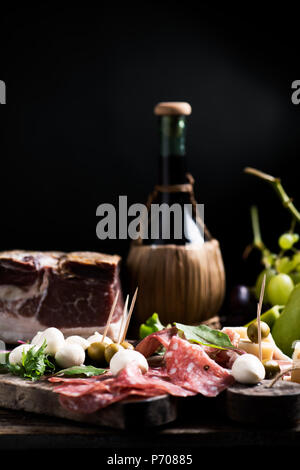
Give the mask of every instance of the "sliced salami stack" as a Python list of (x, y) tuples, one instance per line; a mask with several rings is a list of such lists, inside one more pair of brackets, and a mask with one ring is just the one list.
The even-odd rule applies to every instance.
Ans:
[(222, 391), (232, 384), (234, 380), (229, 370), (225, 369), (210, 358), (201, 346), (189, 343), (189, 342), (174, 335), (171, 341), (165, 356), (167, 371), (172, 382), (193, 392), (200, 393), (205, 396), (210, 397), (216, 396)]
[(150, 368), (146, 374), (142, 374), (137, 363), (133, 362), (126, 367), (114, 378), (110, 373), (99, 378), (85, 379), (61, 379), (57, 377), (48, 379), (54, 383), (61, 381), (63, 385), (55, 386), (54, 391), (60, 394), (61, 405), (69, 410), (81, 413), (91, 413), (118, 401), (133, 397), (149, 397), (166, 394), (182, 397), (192, 396), (199, 393), (207, 397), (215, 397), (234, 382), (233, 378), (229, 369), (224, 368), (212, 359), (200, 345), (192, 344), (176, 335), (176, 329), (169, 329), (150, 335), (141, 342), (137, 349), (149, 353), (162, 345), (166, 348), (165, 357), (165, 366), (157, 368)]

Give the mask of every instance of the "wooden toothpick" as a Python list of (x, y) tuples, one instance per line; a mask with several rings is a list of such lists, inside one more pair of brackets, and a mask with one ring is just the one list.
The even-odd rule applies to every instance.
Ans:
[(257, 316), (258, 332), (258, 336), (259, 354), (259, 358), (261, 362), (262, 360), (262, 354), (261, 335), (261, 325), (260, 318), (263, 300), (265, 287), (266, 279), (266, 274), (264, 274), (264, 275), (261, 287), (259, 302), (257, 306)]
[(117, 303), (120, 291), (118, 290), (116, 295), (112, 306), (110, 312), (103, 334), (101, 342), (103, 342), (106, 337), (108, 329), (110, 325), (113, 314)]
[(129, 311), (127, 318), (126, 323), (122, 337), (121, 343), (125, 340), (129, 325), (132, 314), (136, 300), (137, 295), (138, 291), (138, 286), (135, 291), (134, 295), (132, 299)]
[(124, 306), (122, 317), (122, 319), (119, 332), (117, 344), (119, 344), (123, 341), (121, 341), (123, 329), (123, 327), (126, 315), (127, 315), (127, 310), (129, 298), (129, 295), (127, 295), (126, 300)]

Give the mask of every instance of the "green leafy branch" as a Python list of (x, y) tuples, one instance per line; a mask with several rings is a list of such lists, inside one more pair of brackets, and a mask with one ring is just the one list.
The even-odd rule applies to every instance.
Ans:
[(293, 199), (288, 196), (281, 183), (281, 178), (274, 177), (261, 171), (251, 167), (246, 167), (244, 170), (245, 173), (253, 175), (267, 182), (272, 186), (282, 203), (283, 207), (287, 209), (290, 213), (292, 217), (292, 226), (296, 223), (300, 223), (300, 213), (297, 209), (293, 203)]

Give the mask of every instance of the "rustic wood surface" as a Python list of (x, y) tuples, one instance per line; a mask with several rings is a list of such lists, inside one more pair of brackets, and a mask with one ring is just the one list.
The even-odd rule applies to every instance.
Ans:
[(244, 423), (273, 423), (278, 426), (284, 424), (288, 425), (297, 422), (300, 418), (300, 384), (287, 381), (277, 381), (270, 389), (271, 380), (263, 380), (260, 384), (249, 386), (236, 383), (226, 391), (226, 408), (228, 415), (232, 420)]
[(15, 410), (20, 410), (68, 419), (76, 421), (122, 429), (135, 427), (139, 422), (142, 427), (163, 425), (175, 420), (177, 416), (177, 403), (175, 399), (169, 395), (165, 395), (146, 399), (132, 399), (113, 404), (108, 407), (93, 413), (85, 414), (68, 411), (60, 405), (59, 399), (59, 395), (53, 391), (54, 385), (50, 383), (47, 379), (33, 382), (8, 374), (4, 374), (0, 376), (0, 407)]
[(0, 409), (0, 449), (10, 450), (15, 449), (51, 448), (55, 449), (74, 448), (133, 449), (146, 448), (175, 449), (198, 449), (202, 447), (236, 447), (253, 446), (257, 447), (266, 446), (291, 446), (296, 447), (300, 445), (300, 422), (292, 427), (286, 428), (280, 426), (274, 427), (246, 426), (231, 422), (222, 416), (204, 417), (197, 413), (160, 428), (154, 428), (147, 430), (140, 428), (130, 431), (123, 431), (85, 424), (74, 423), (66, 420), (17, 411)]
[(177, 404), (178, 418), (173, 422), (162, 426), (147, 428), (141, 423), (139, 410), (134, 407), (129, 410), (136, 425), (129, 429), (114, 429), (89, 423), (80, 423), (61, 418), (26, 412), (22, 410), (11, 410), (0, 408), (0, 450), (11, 450), (18, 449), (22, 450), (46, 448), (51, 449), (81, 448), (100, 449), (154, 449), (171, 449), (176, 452), (180, 449), (192, 449), (196, 454), (201, 448), (212, 447), (255, 447), (260, 446), (293, 447), (300, 446), (300, 421), (288, 425), (260, 422), (253, 424), (242, 424), (229, 419), (226, 413), (226, 392), (211, 400), (200, 396), (179, 399)]

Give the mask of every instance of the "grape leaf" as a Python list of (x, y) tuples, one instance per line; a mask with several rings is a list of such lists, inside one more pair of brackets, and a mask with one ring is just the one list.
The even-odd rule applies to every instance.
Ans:
[(186, 325), (178, 323), (174, 323), (177, 329), (183, 333), (185, 337), (188, 341), (197, 343), (215, 348), (222, 349), (234, 348), (233, 344), (232, 344), (228, 335), (218, 330), (213, 329), (205, 325), (200, 325), (196, 326)]
[(65, 376), (69, 377), (74, 376), (83, 375), (88, 377), (101, 375), (107, 372), (107, 369), (98, 368), (91, 366), (86, 366), (82, 365), (84, 366), (75, 366), (65, 369), (59, 371), (54, 375), (59, 376)]

